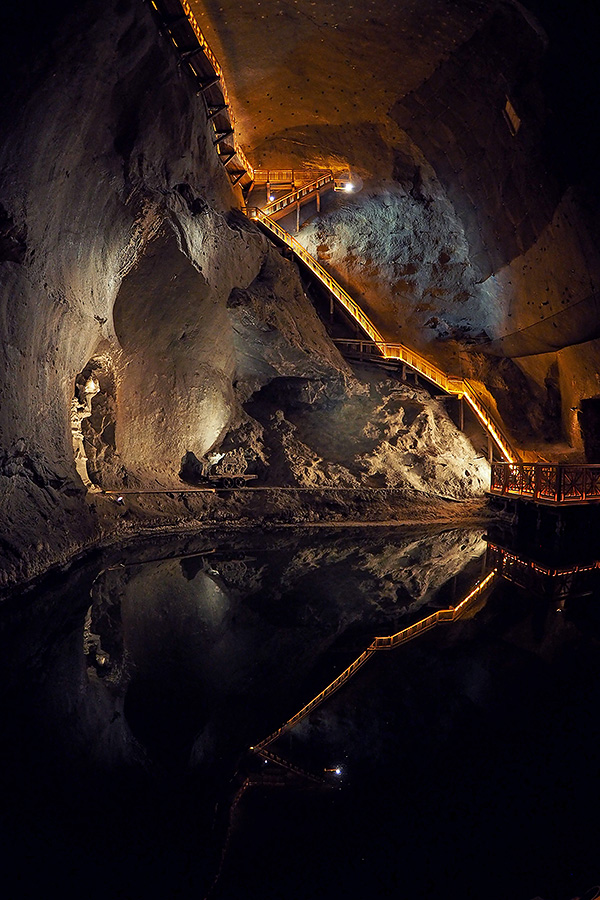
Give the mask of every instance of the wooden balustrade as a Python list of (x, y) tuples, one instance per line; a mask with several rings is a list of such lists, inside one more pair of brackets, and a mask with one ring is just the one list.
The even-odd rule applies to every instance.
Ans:
[(501, 577), (538, 595), (557, 600), (589, 594), (597, 588), (600, 572), (600, 563), (596, 561), (563, 567), (547, 567), (534, 560), (516, 554), (492, 542), (488, 542), (486, 561), (489, 566), (493, 566)]
[(501, 462), (492, 464), (490, 493), (495, 495), (520, 497), (542, 503), (565, 505), (600, 501), (600, 465), (580, 465), (570, 464)]

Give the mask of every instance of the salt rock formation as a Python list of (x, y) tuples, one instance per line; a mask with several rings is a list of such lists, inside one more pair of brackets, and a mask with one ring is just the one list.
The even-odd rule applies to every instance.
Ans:
[[(6, 138), (0, 149), (0, 247), (1, 337), (4, 356), (0, 419), (2, 449), (0, 455), (2, 583), (27, 578), (99, 539), (95, 509), (76, 470), (70, 414), (73, 400), (92, 378), (91, 414), (80, 422), (89, 476), (102, 487), (173, 485), (186, 452), (200, 457), (212, 448), (254, 441), (264, 471), (299, 484), (322, 483), (325, 477), (350, 486), (382, 477), (392, 451), (365, 447), (372, 458), (357, 462), (352, 454), (327, 460), (285, 407), (268, 423), (260, 410), (260, 393), (277, 379), (298, 379), (332, 403), (350, 403), (358, 388), (303, 291), (295, 268), (235, 209), (241, 205), (215, 153), (204, 102), (144, 3), (89, 0), (76, 6), (68, 2), (41, 18), (28, 33), (18, 12), (5, 51), (15, 89), (4, 93), (0, 119)], [(399, 422), (381, 436), (391, 445), (402, 428)], [(413, 486), (429, 491), (433, 469)], [(281, 466), (273, 448), (281, 445)]]

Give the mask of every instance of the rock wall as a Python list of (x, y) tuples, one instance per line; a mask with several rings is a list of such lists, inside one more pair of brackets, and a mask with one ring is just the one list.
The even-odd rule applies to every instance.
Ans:
[[(83, 452), (89, 457), (88, 472), (100, 487), (171, 487), (177, 483), (182, 459), (188, 452), (201, 459), (211, 448), (238, 449), (249, 444), (267, 481), (307, 486), (322, 484), (402, 488), (412, 495), (479, 496), (487, 475), (485, 463), (426, 395), (418, 398), (419, 416), (412, 417), (410, 389), (399, 407), (394, 384), (372, 390), (358, 384), (332, 344), (302, 288), (296, 268), (235, 208), (240, 205), (214, 150), (205, 107), (147, 5), (136, 0), (65, 2), (28, 29), (23, 13), (12, 11), (5, 55), (15, 89), (4, 93), (0, 117), (5, 138), (0, 149), (0, 332), (4, 371), (0, 398), (1, 584), (25, 579), (123, 527), (122, 519), (104, 511), (101, 519), (81, 480)], [(337, 417), (353, 416), (357, 396), (365, 407), (355, 425), (365, 446), (358, 450), (351, 440), (332, 450)], [(414, 454), (428, 457), (423, 465), (415, 465)], [(73, 421), (82, 435), (74, 440)]]
[[(108, 3), (63, 4), (46, 24), (49, 32), (35, 41), (16, 16), (13, 76), (19, 92), (5, 93), (1, 121), (6, 139), (0, 149), (0, 243), (1, 339), (4, 371), (0, 411), (3, 580), (28, 576), (95, 539), (96, 523), (75, 470), (69, 410), (81, 372), (96, 373), (102, 385), (112, 386), (97, 397), (117, 421), (92, 424), (95, 466), (101, 469), (109, 441), (114, 446), (108, 476), (174, 479), (186, 449), (202, 454), (223, 434), (236, 408), (232, 390), (234, 371), (234, 332), (225, 306), (232, 291), (251, 285), (274, 250), (253, 227), (228, 213), (238, 202), (213, 148), (204, 103), (195, 93), (169, 42), (161, 35), (147, 5), (134, 0)], [(332, 353), (308, 302), (304, 298), (304, 317), (326, 357)], [(297, 277), (293, 266), (286, 262), (288, 289)]]
[[(583, 450), (586, 425), (579, 422), (578, 402), (598, 400), (595, 366), (598, 314), (597, 139), (592, 135), (588, 87), (597, 72), (597, 16), (588, 3), (577, 0), (569, 12), (536, 1), (438, 4), (437, 0), (382, 2), (364, 9), (333, 0), (318, 10), (307, 0), (264, 5), (257, 21), (231, 0), (197, 0), (198, 13), (231, 62), (230, 80), (240, 111), (244, 135), (259, 166), (348, 166), (365, 188), (314, 219), (314, 204), (303, 208), (300, 238), (365, 305), (383, 333), (419, 347), (445, 367), (485, 382), (503, 408), (517, 444), (550, 458)], [(283, 36), (272, 53), (262, 52), (260, 78), (255, 78), (255, 50), (265, 46), (272, 26)], [(576, 388), (567, 372), (567, 347), (578, 346)]]

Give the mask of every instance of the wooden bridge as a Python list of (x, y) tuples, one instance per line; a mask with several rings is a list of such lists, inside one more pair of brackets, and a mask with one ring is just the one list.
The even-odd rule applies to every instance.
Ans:
[(486, 590), (492, 586), (497, 574), (495, 570), (490, 573), (455, 607), (438, 611), (392, 635), (383, 637), (376, 637), (363, 653), (358, 657), (322, 691), (280, 727), (266, 738), (249, 749), (256, 753), (261, 753), (273, 742), (296, 725), (337, 691), (359, 670), (376, 651), (392, 649), (417, 637), (441, 623), (456, 621), (470, 611)]
[(600, 465), (584, 465), (541, 463), (524, 463), (513, 461), (509, 463), (492, 463), (490, 494), (492, 495), (531, 500), (539, 504), (555, 506), (564, 506), (589, 503), (597, 503), (600, 499)]

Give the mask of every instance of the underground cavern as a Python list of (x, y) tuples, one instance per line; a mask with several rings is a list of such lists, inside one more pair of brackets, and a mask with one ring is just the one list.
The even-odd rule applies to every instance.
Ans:
[(260, 897), (433, 896), (566, 900), (592, 893), (600, 877), (598, 746), (600, 421), (599, 201), (595, 129), (598, 14), (591, 4), (504, 0), (104, 0), (60, 0), (41, 9), (11, 5), (2, 26), (0, 168), (0, 625), (4, 690), (3, 823), (6, 883), (23, 898), (54, 886), (65, 895)]

